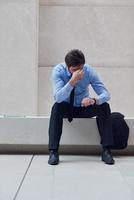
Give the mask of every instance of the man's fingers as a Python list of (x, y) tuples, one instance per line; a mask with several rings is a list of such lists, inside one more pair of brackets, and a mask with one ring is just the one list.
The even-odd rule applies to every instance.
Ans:
[(82, 105), (83, 107), (87, 107), (88, 106), (92, 104), (89, 102), (83, 102)]

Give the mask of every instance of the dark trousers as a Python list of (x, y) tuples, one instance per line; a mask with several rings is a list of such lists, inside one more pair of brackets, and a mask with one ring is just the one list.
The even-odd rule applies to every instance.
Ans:
[[(97, 116), (99, 120), (100, 129), (99, 133), (100, 135), (101, 141), (100, 143), (105, 147), (109, 147), (113, 145), (112, 125), (111, 123), (110, 116), (111, 113), (109, 104), (108, 103), (104, 103), (101, 105), (93, 105), (86, 107), (74, 107), (73, 112), (73, 118), (91, 118), (95, 116)], [(67, 102), (63, 102), (61, 103), (55, 103), (52, 108), (50, 119), (49, 130), (49, 150), (58, 150), (61, 136), (62, 132), (63, 122), (63, 118), (68, 118), (68, 111), (69, 105)]]

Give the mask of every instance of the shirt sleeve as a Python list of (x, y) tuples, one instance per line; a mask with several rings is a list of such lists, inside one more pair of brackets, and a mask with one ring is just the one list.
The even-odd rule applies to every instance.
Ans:
[(95, 69), (92, 68), (91, 82), (90, 82), (92, 87), (98, 96), (97, 103), (98, 104), (100, 105), (101, 104), (106, 102), (111, 99), (109, 91), (107, 90), (100, 78), (95, 70)]
[(60, 70), (54, 69), (52, 75), (53, 86), (54, 98), (57, 103), (60, 103), (67, 99), (70, 95), (71, 92), (73, 88), (74, 87), (69, 84), (71, 83), (67, 83), (65, 84), (63, 79), (62, 76), (62, 72), (61, 74)]

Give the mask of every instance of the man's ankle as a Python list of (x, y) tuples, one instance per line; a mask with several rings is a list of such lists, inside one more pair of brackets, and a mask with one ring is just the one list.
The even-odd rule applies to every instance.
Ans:
[(58, 153), (58, 150), (56, 149), (49, 149), (49, 152), (52, 153)]
[(110, 146), (103, 146), (102, 149), (103, 147), (103, 151), (111, 151), (111, 150)]

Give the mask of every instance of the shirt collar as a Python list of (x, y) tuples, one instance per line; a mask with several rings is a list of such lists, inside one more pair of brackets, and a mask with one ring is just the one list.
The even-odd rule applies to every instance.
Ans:
[(63, 63), (63, 65), (66, 70), (68, 76), (71, 76), (71, 72), (69, 71), (67, 66), (66, 63)]

